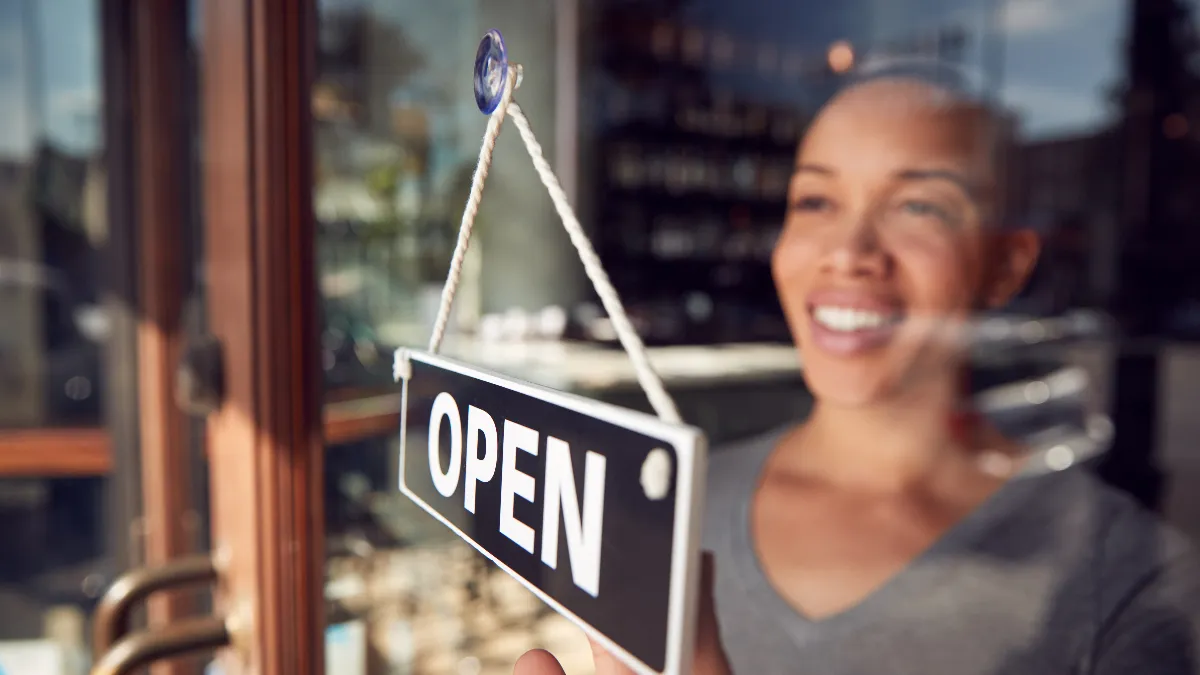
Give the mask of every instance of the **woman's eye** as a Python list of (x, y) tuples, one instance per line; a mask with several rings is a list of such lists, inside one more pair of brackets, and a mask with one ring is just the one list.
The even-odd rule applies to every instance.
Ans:
[(938, 205), (932, 202), (921, 200), (908, 200), (901, 203), (901, 210), (906, 214), (921, 218), (936, 218), (948, 222), (952, 220), (951, 215), (944, 209)]
[(792, 210), (803, 212), (818, 212), (828, 209), (830, 205), (830, 201), (825, 197), (813, 195), (814, 196), (807, 196), (794, 200)]

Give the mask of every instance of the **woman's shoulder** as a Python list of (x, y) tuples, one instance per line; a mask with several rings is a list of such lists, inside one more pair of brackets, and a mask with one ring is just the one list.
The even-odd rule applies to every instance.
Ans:
[(1023, 478), (1034, 486), (1003, 527), (994, 530), (987, 546), (995, 552), (1005, 552), (1016, 557), (1052, 561), (1065, 593), (1094, 607), (1103, 616), (1115, 616), (1147, 590), (1167, 580), (1173, 583), (1186, 582), (1200, 589), (1200, 560), (1191, 540), (1125, 493), (1105, 484), (1088, 468), (1079, 466), (1052, 474)]
[(1128, 494), (1105, 483), (1090, 469), (1083, 465), (1045, 476), (1037, 492), (1040, 498), (1029, 517), (1059, 521), (1059, 527), (1074, 529), (1089, 536), (1096, 553), (1105, 557), (1110, 564), (1119, 563), (1130, 557), (1136, 557), (1150, 567), (1179, 558), (1195, 557), (1195, 549), (1187, 537), (1164, 521), (1161, 517), (1141, 505)]
[(1076, 468), (1051, 477), (1041, 506), (1029, 515), (1053, 524), (1042, 534), (1051, 533), (1061, 538), (1057, 549), (1062, 565), (1061, 595), (1071, 600), (1059, 608), (1072, 624), (1084, 611), (1099, 620), (1090, 632), (1092, 666), (1100, 673), (1120, 672), (1195, 673), (1200, 664), (1187, 662), (1200, 644), (1200, 557), (1189, 538), (1122, 492), (1107, 485), (1086, 469)]
[(1073, 549), (1077, 555), (1093, 559), (1105, 572), (1114, 567), (1119, 571), (1133, 572), (1132, 566), (1150, 569), (1165, 561), (1194, 555), (1193, 547), (1185, 536), (1163, 521), (1158, 515), (1143, 507), (1128, 494), (1105, 483), (1088, 466), (1078, 465), (1069, 469), (1013, 479), (1029, 485), (1016, 491), (1019, 496), (1008, 525), (1001, 533), (1017, 538), (1023, 537), (1048, 544), (1052, 541)]

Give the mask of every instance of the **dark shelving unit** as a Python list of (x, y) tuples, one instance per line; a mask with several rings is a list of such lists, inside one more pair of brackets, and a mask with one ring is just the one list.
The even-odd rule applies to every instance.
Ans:
[(745, 38), (681, 21), (675, 8), (667, 5), (606, 3), (598, 11), (599, 41), (593, 54), (590, 102), (594, 117), (595, 239), (598, 251), (624, 300), (650, 344), (698, 344), (728, 342), (787, 341), (789, 337), (773, 288), (769, 265), (770, 253), (785, 215), (787, 185), (793, 168), (795, 148), (811, 112), (782, 96), (765, 96), (761, 91), (796, 92), (805, 78), (829, 79), (822, 61), (817, 67)]

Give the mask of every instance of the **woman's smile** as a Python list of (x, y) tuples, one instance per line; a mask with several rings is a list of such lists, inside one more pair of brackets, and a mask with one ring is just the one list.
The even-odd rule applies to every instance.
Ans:
[(905, 313), (903, 304), (898, 300), (865, 290), (847, 289), (821, 289), (810, 294), (808, 301), (808, 321), (810, 337), (815, 347), (833, 356), (853, 356), (885, 346), (893, 337), (904, 321)]

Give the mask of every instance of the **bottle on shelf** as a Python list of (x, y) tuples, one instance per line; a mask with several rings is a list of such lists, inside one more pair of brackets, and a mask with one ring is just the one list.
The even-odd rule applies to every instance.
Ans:
[(705, 49), (708, 37), (702, 29), (694, 26), (683, 28), (680, 46), (680, 59), (686, 65), (695, 67), (704, 64)]
[(650, 53), (659, 60), (665, 62), (673, 59), (678, 50), (678, 28), (674, 23), (667, 20), (660, 20), (655, 22), (650, 34)]
[(714, 32), (710, 46), (710, 61), (713, 66), (720, 70), (727, 70), (732, 67), (736, 56), (736, 45), (734, 41), (728, 34), (721, 32)]

